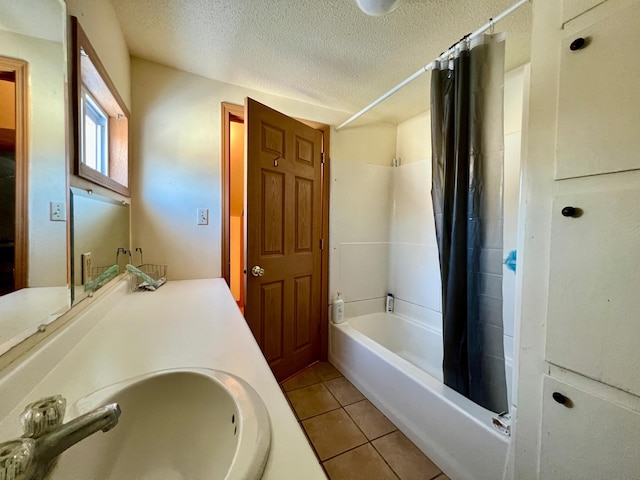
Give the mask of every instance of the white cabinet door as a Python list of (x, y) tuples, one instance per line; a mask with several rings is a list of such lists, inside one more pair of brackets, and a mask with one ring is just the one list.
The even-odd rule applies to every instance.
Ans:
[[(640, 77), (640, 55), (637, 50), (640, 40), (640, 1), (635, 3), (577, 32), (569, 30), (564, 38), (561, 53), (560, 84), (558, 109), (556, 178), (561, 179), (636, 169), (640, 168), (640, 89), (638, 85)], [(570, 45), (577, 38), (586, 38), (586, 46), (576, 51), (570, 50)]]
[[(636, 480), (640, 478), (640, 414), (636, 412), (597, 397), (545, 375), (543, 393), (542, 444), (540, 462), (540, 479), (551, 480), (602, 480), (606, 479), (625, 480)], [(568, 398), (568, 402), (563, 405), (553, 399), (554, 391)]]
[[(607, 191), (558, 196), (553, 201), (546, 361), (640, 396), (640, 188), (631, 190)], [(582, 209), (582, 214), (575, 218), (562, 216), (561, 211), (566, 205)]]
[(563, 0), (562, 11), (562, 18), (563, 22), (566, 22), (577, 17), (588, 10), (596, 6), (602, 2), (602, 0)]

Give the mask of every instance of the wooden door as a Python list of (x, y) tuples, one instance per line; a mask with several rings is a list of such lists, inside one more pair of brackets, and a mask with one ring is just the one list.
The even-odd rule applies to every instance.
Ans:
[(247, 177), (247, 206), (246, 210), (247, 236), (247, 279), (245, 317), (277, 379), (282, 381), (320, 358), (321, 281), (322, 191), (322, 132), (247, 98), (245, 103)]
[[(0, 57), (0, 81), (10, 84), (5, 86), (5, 102), (8, 89), (13, 104), (9, 109), (14, 110), (14, 119), (12, 124), (0, 129), (0, 176), (4, 177), (2, 189), (3, 196), (10, 195), (11, 199), (3, 198), (4, 206), (1, 210), (4, 235), (0, 235), (9, 238), (10, 242), (0, 242), (0, 265), (0, 295), (28, 287), (28, 162), (29, 128), (28, 110), (29, 74), (27, 62), (6, 57)], [(0, 107), (7, 109), (7, 104)], [(13, 234), (6, 234), (7, 230)]]

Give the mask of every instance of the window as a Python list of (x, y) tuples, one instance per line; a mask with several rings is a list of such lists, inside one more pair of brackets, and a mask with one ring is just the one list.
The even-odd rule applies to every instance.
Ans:
[(71, 37), (73, 41), (71, 84), (73, 107), (74, 163), (74, 174), (84, 179), (123, 195), (129, 196), (128, 179), (128, 124), (129, 112), (86, 35), (79, 24), (77, 18), (71, 17)]
[(83, 90), (82, 100), (83, 124), (82, 139), (83, 145), (82, 154), (82, 162), (89, 167), (94, 169), (107, 176), (109, 175), (108, 160), (108, 121), (107, 116), (103, 111), (87, 92)]

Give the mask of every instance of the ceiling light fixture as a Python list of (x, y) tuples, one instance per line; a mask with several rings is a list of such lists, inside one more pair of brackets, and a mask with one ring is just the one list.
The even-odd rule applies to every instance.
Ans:
[(357, 5), (362, 11), (368, 15), (373, 16), (381, 16), (390, 13), (398, 7), (402, 0), (356, 0)]

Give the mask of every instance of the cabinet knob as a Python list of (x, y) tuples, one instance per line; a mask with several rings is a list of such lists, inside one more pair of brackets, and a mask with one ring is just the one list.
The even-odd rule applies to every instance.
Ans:
[(586, 45), (586, 41), (585, 38), (580, 37), (576, 39), (570, 44), (570, 50), (572, 51), (576, 51), (581, 49)]
[(561, 213), (564, 217), (576, 217), (577, 213), (577, 209), (575, 207), (569, 206), (564, 206), (566, 207), (562, 208)]
[(556, 402), (570, 409), (573, 405), (571, 399), (559, 392), (553, 392), (552, 397)]

